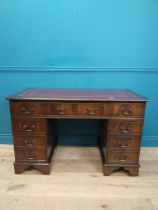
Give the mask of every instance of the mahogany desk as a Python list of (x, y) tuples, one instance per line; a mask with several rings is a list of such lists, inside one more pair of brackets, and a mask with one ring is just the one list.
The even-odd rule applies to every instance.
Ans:
[(50, 174), (50, 164), (55, 147), (57, 143), (56, 132), (56, 128), (55, 124), (57, 119), (98, 119), (100, 124), (98, 134), (98, 145), (100, 149), (103, 165), (103, 175), (109, 175), (114, 171), (121, 167), (128, 171), (132, 176), (137, 176), (139, 171), (139, 156), (143, 125), (144, 120), (145, 106), (148, 99), (133, 92), (128, 90), (93, 90), (71, 89), (38, 89), (29, 89), (9, 97), (11, 114), (12, 128), (14, 143), (15, 160), (14, 165), (15, 173), (19, 174), (29, 167), (35, 168), (39, 170), (44, 174)]

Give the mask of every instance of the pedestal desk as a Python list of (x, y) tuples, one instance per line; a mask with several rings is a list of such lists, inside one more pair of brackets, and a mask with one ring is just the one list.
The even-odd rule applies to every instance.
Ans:
[(15, 173), (18, 174), (31, 167), (38, 169), (44, 174), (50, 174), (50, 165), (53, 153), (54, 150), (57, 144), (56, 127), (56, 121), (59, 119), (98, 119), (99, 123), (98, 138), (98, 146), (101, 152), (103, 173), (105, 175), (109, 175), (114, 171), (120, 168), (123, 168), (133, 176), (137, 176), (139, 171), (139, 157), (144, 117), (146, 103), (148, 99), (129, 90), (94, 90), (72, 89), (43, 89), (36, 88), (30, 89), (8, 97), (10, 104), (11, 119), (14, 145), (15, 159), (14, 165)]

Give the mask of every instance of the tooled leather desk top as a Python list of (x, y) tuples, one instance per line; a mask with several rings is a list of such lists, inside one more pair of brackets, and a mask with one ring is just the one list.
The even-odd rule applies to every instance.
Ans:
[(8, 97), (7, 99), (10, 100), (54, 100), (71, 101), (69, 100), (76, 101), (145, 101), (149, 101), (149, 99), (142, 96), (129, 90), (122, 90), (100, 89), (63, 89), (43, 88), (31, 88), (33, 89), (28, 89), (23, 91), (19, 93)]

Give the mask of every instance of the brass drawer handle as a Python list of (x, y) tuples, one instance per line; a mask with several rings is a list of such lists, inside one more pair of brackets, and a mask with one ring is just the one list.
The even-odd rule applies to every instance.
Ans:
[(114, 144), (119, 147), (124, 148), (128, 147), (128, 146), (130, 142), (130, 140), (128, 139), (124, 139), (118, 138), (120, 139), (116, 138), (116, 140), (114, 137), (113, 142)]
[(128, 147), (128, 145), (120, 145), (120, 147), (124, 148)]
[(119, 156), (119, 160), (120, 162), (124, 162), (127, 161), (128, 157), (128, 156), (122, 154), (124, 153), (120, 153)]
[(90, 115), (95, 115), (99, 112), (99, 108), (98, 107), (93, 110), (89, 108), (87, 108), (87, 113)]
[(96, 112), (89, 112), (90, 115), (96, 115)]
[(32, 114), (34, 112), (34, 108), (32, 107), (28, 108), (25, 106), (23, 106), (22, 109), (21, 109), (23, 114)]
[(35, 124), (31, 124), (31, 126), (29, 126), (25, 124), (24, 123), (23, 128), (24, 128), (26, 132), (33, 132), (36, 127)]
[(28, 132), (32, 132), (34, 130), (30, 129), (26, 129), (25, 131)]
[(122, 162), (126, 161), (126, 159), (119, 159), (120, 162)]
[(64, 115), (67, 110), (65, 109), (67, 108), (60, 109), (62, 108), (57, 108), (57, 113), (60, 115)]
[(122, 130), (122, 133), (126, 134), (129, 133), (129, 130)]
[(60, 115), (64, 115), (65, 113), (66, 112), (59, 111), (58, 114)]
[(126, 142), (124, 141), (119, 140), (118, 143), (118, 144), (121, 148), (125, 148), (128, 147), (129, 141), (130, 140), (126, 140)]
[(129, 147), (128, 146), (128, 144), (124, 144), (120, 142), (119, 141), (119, 146), (123, 148)]
[(33, 145), (35, 142), (35, 140), (26, 140), (28, 139), (24, 140), (25, 145), (28, 146), (33, 146)]
[(127, 134), (130, 132), (131, 132), (132, 126), (131, 124), (128, 124), (126, 129), (125, 129), (120, 125), (119, 129), (120, 129), (122, 133)]
[(37, 156), (37, 154), (25, 154), (25, 157), (29, 160), (34, 160)]
[(34, 157), (29, 157), (26, 159), (30, 160), (34, 160), (36, 158)]
[(124, 116), (129, 116), (133, 114), (133, 109), (132, 108), (126, 109), (125, 107), (121, 107), (121, 111)]

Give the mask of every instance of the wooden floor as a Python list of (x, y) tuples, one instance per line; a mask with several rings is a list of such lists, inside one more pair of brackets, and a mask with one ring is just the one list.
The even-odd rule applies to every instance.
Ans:
[(13, 150), (12, 146), (6, 145), (0, 145), (0, 210), (105, 210), (158, 210), (158, 148), (144, 148), (141, 150), (140, 163), (141, 165), (139, 177), (132, 177), (123, 172), (117, 172), (110, 176), (106, 177), (102, 176), (100, 155), (97, 148), (83, 147), (57, 147), (52, 163), (51, 175), (41, 175), (39, 171), (34, 170), (28, 171), (20, 175), (15, 175), (14, 173), (12, 164), (14, 160)]

